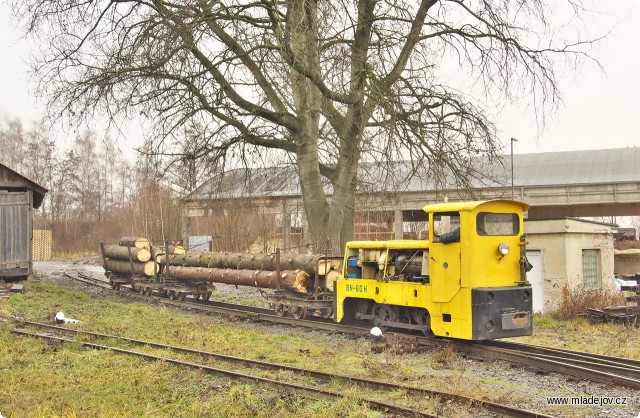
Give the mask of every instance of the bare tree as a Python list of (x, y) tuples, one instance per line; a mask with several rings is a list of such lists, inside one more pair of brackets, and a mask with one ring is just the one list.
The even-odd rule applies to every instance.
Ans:
[(21, 120), (14, 117), (4, 116), (0, 122), (0, 151), (0, 162), (12, 169), (20, 173), (24, 173), (24, 155), (26, 144), (26, 134)]
[[(576, 35), (570, 42), (553, 39), (547, 16), (554, 11), (546, 0), (504, 0), (465, 2), (461, 0), (386, 0), (328, 1), (308, 0), (212, 1), (68, 1), (16, 0), (14, 4), (29, 33), (39, 36), (46, 47), (34, 67), (53, 108), (81, 117), (101, 108), (113, 116), (141, 113), (156, 121), (157, 142), (165, 141), (189, 122), (198, 121), (206, 130), (204, 151), (212, 158), (248, 158), (270, 151), (268, 159), (291, 159), (296, 165), (311, 236), (317, 247), (328, 245), (337, 250), (353, 232), (353, 213), (359, 161), (410, 158), (416, 169), (451, 170), (460, 186), (481, 175), (471, 162), (473, 155), (495, 160), (498, 149), (495, 130), (482, 105), (486, 100), (475, 100), (451, 87), (453, 78), (473, 80), (481, 94), (502, 100), (520, 96), (532, 97), (539, 104), (554, 105), (559, 97), (552, 65), (555, 54), (573, 60), (583, 57), (582, 42)], [(583, 11), (578, 0), (564, 1), (575, 16)], [(328, 181), (332, 188), (330, 200), (324, 190)]]

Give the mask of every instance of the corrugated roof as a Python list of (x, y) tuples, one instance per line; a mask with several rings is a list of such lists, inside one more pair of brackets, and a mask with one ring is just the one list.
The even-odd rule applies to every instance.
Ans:
[[(640, 147), (627, 148), (522, 154), (514, 154), (514, 186), (555, 186), (585, 184), (632, 182), (640, 182)], [(256, 168), (230, 170), (205, 182), (186, 199), (197, 200), (245, 197), (296, 196), (301, 195), (296, 168), (292, 166), (284, 167)], [(408, 162), (393, 162), (393, 170), (387, 170), (387, 163), (363, 163), (359, 171), (359, 190), (370, 192), (409, 192), (451, 189), (456, 188), (453, 176), (449, 174), (445, 179), (436, 183), (426, 167), (414, 167)], [(487, 173), (487, 179), (473, 179), (470, 184), (476, 188), (510, 186), (510, 155), (504, 155), (501, 162), (489, 163), (483, 159), (478, 159), (475, 164), (478, 171)], [(331, 193), (331, 185), (327, 181), (324, 192)]]
[(514, 155), (514, 186), (540, 186), (632, 182), (640, 181), (640, 147), (625, 148), (539, 153)]

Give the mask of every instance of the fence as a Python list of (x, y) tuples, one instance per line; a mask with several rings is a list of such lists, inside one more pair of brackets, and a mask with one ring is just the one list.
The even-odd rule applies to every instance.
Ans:
[(52, 230), (33, 230), (33, 244), (32, 251), (33, 261), (47, 261), (51, 259), (52, 239)]

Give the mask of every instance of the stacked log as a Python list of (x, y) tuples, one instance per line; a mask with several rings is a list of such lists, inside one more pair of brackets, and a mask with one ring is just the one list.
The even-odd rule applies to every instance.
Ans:
[(149, 249), (145, 248), (128, 247), (117, 245), (104, 245), (104, 253), (105, 257), (112, 259), (125, 260), (129, 260), (129, 254), (133, 260), (145, 263), (151, 259), (151, 253)]
[[(153, 248), (151, 255), (152, 259), (153, 260), (160, 264), (162, 258), (167, 252), (165, 247), (162, 246)], [(181, 246), (175, 246), (171, 245), (167, 247), (170, 255), (174, 254), (175, 255), (182, 255), (186, 253), (186, 250)]]
[(130, 262), (129, 260), (111, 259), (105, 259), (105, 269), (112, 272), (130, 275), (133, 274), (142, 275), (151, 277), (154, 276), (157, 271), (158, 267), (157, 263), (150, 261), (142, 263), (143, 262)]
[[(167, 273), (172, 278), (180, 280), (210, 281), (215, 282), (275, 289), (279, 286), (283, 289), (305, 294), (312, 289), (314, 275), (329, 277), (332, 273), (336, 274), (341, 264), (341, 260), (326, 258), (320, 255), (285, 255), (280, 257), (279, 266), (275, 254), (230, 253), (226, 252), (192, 252), (183, 254), (158, 254), (156, 259), (165, 269), (169, 265)], [(281, 280), (278, 285), (277, 274), (280, 269)], [(332, 282), (326, 284), (332, 287)]]
[(141, 237), (122, 237), (119, 242), (119, 245), (125, 247), (146, 248), (151, 249), (150, 242), (147, 238)]
[(160, 267), (152, 257), (150, 242), (147, 238), (133, 237), (124, 237), (119, 240), (119, 245), (102, 245), (105, 270), (126, 275), (142, 275), (152, 277), (158, 272)]
[[(202, 281), (247, 286), (254, 286), (262, 288), (269, 288), (274, 289), (278, 288), (278, 279), (276, 271), (260, 270), (234, 269), (194, 267), (176, 266), (170, 265), (167, 275), (171, 278), (184, 281)], [(312, 282), (308, 274), (301, 270), (284, 270), (280, 272), (281, 284), (281, 288), (295, 292), (302, 293), (307, 293), (311, 288)]]
[[(275, 254), (228, 253), (226, 252), (191, 252), (180, 255), (170, 255), (169, 262), (171, 266), (197, 267), (223, 269), (250, 270), (263, 270), (274, 271), (278, 268)], [(312, 276), (317, 272), (320, 275), (325, 275), (331, 270), (339, 268), (340, 264), (340, 260), (330, 259), (326, 259), (320, 255), (313, 255), (300, 254), (296, 255), (291, 255), (281, 256), (279, 266), (281, 270), (301, 270)], [(158, 262), (162, 264), (166, 264), (166, 257), (158, 257)]]

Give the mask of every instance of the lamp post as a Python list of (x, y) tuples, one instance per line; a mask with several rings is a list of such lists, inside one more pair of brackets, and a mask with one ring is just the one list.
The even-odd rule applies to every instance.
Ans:
[(511, 161), (511, 182), (512, 200), (514, 200), (514, 175), (513, 156), (513, 146), (514, 142), (518, 142), (518, 140), (514, 138), (511, 138), (510, 141)]

